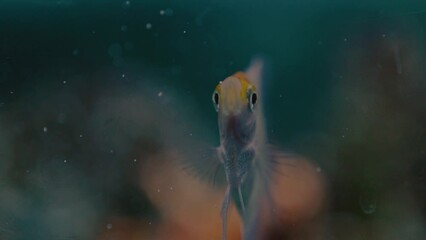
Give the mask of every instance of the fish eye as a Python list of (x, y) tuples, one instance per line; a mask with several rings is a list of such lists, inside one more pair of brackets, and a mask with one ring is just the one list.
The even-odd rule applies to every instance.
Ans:
[(251, 92), (249, 96), (249, 101), (250, 109), (253, 110), (255, 105), (256, 105), (257, 101), (257, 94), (255, 92)]
[(215, 90), (212, 96), (213, 105), (214, 105), (216, 111), (218, 112), (219, 108), (219, 93), (216, 91)]

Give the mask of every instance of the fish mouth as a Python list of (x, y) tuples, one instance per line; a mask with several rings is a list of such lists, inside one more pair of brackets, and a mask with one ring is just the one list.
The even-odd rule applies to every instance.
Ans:
[(234, 140), (238, 140), (239, 139), (241, 134), (240, 135), (238, 121), (238, 117), (234, 115), (231, 115), (228, 119), (226, 123), (226, 130), (228, 134), (228, 136), (231, 136)]

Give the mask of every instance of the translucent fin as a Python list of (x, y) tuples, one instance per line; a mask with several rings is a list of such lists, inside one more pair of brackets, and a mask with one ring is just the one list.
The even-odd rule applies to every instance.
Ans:
[[(256, 180), (252, 197), (250, 206), (251, 213), (246, 220), (245, 231), (246, 237), (243, 239), (257, 239), (249, 236), (254, 236), (260, 231), (257, 223), (263, 220), (259, 219), (261, 210), (267, 210), (267, 217), (273, 221), (277, 221), (279, 217), (276, 212), (276, 205), (273, 198), (272, 189), (278, 175), (286, 175), (279, 170), (281, 165), (283, 164), (287, 166), (295, 166), (295, 161), (297, 161), (298, 155), (296, 154), (283, 152), (273, 145), (266, 144), (256, 150), (256, 156), (254, 166)], [(262, 209), (261, 206), (266, 200), (267, 208)]]
[(277, 146), (269, 144), (265, 144), (259, 146), (256, 151), (257, 152), (256, 157), (256, 162), (255, 160), (256, 167), (263, 179), (269, 184), (270, 181), (275, 181), (274, 178), (277, 174), (281, 175), (285, 175), (285, 172), (281, 171), (278, 165), (295, 166), (294, 162), (300, 157), (297, 154), (280, 150)]
[(227, 232), (227, 224), (228, 212), (230, 201), (230, 188), (228, 185), (222, 205), (221, 211), (222, 225), (222, 240), (226, 240)]
[(215, 148), (205, 148), (201, 150), (196, 151), (190, 156), (185, 159), (183, 163), (183, 167), (184, 171), (202, 181), (212, 185), (213, 186), (222, 187), (226, 185), (226, 180), (225, 171), (221, 157), (219, 148)]
[(242, 208), (243, 213), (245, 213), (245, 206), (244, 201), (241, 190), (241, 189), (240, 185), (238, 188), (238, 192), (240, 201)]

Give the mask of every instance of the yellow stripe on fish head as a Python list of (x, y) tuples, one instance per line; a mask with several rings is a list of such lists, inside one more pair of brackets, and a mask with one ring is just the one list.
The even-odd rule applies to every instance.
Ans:
[(249, 94), (255, 91), (255, 87), (249, 82), (247, 78), (243, 72), (238, 72), (233, 75), (227, 78), (216, 86), (215, 91), (213, 95), (213, 101), (216, 106), (216, 110), (219, 111), (225, 115), (236, 115), (240, 113), (249, 107)]

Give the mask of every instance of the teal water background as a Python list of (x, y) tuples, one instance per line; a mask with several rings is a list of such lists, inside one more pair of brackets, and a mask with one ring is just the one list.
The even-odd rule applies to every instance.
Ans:
[[(161, 137), (154, 137), (141, 141), (131, 134), (146, 133), (156, 128), (137, 130), (137, 123), (123, 124), (131, 130), (112, 132), (97, 128), (103, 124), (114, 124), (124, 117), (119, 114), (103, 122), (96, 117), (112, 106), (97, 100), (123, 89), (123, 94), (147, 96), (151, 90), (166, 98), (185, 124), (193, 124), (214, 133), (217, 128), (216, 115), (211, 102), (212, 91), (219, 81), (247, 66), (253, 56), (262, 55), (266, 61), (264, 102), (270, 140), (284, 149), (304, 155), (326, 175), (330, 214), (353, 214), (374, 228), (377, 221), (393, 215), (392, 223), (405, 220), (413, 224), (413, 228), (404, 225), (396, 235), (413, 234), (415, 240), (425, 236), (425, 118), (425, 55), (426, 3), (422, 1), (257, 1), (253, 0), (213, 1), (123, 1), (23, 0), (11, 1), (1, 0), (0, 5), (0, 120), (2, 132), (0, 139), (0, 175), (3, 200), (0, 204), (0, 239), (55, 239), (72, 231), (66, 225), (56, 226), (44, 218), (44, 213), (55, 203), (70, 203), (65, 208), (72, 212), (72, 196), (68, 202), (65, 188), (88, 199), (75, 209), (97, 209), (87, 216), (87, 226), (75, 231), (75, 239), (94, 239), (100, 226), (105, 226), (103, 215), (114, 214), (146, 219), (158, 213), (144, 192), (140, 191), (127, 164), (116, 160), (123, 158), (133, 159), (136, 151), (131, 148), (112, 149), (122, 140), (148, 146), (149, 151), (156, 152), (155, 141), (162, 141)], [(155, 116), (153, 122), (170, 129), (181, 128), (171, 120), (155, 118), (168, 110), (152, 108), (144, 114)], [(65, 214), (64, 221), (76, 225), (78, 217)], [(20, 199), (15, 207), (10, 207), (14, 199)], [(406, 199), (391, 198), (399, 193)], [(50, 232), (52, 228), (60, 229), (56, 235)], [(86, 136), (91, 136), (87, 142), (80, 142)], [(378, 239), (374, 234), (366, 235), (371, 239)], [(402, 207), (401, 213), (390, 210)], [(63, 193), (65, 198), (55, 198)], [(381, 230), (391, 235), (391, 230)], [(62, 168), (64, 162), (70, 167)]]

